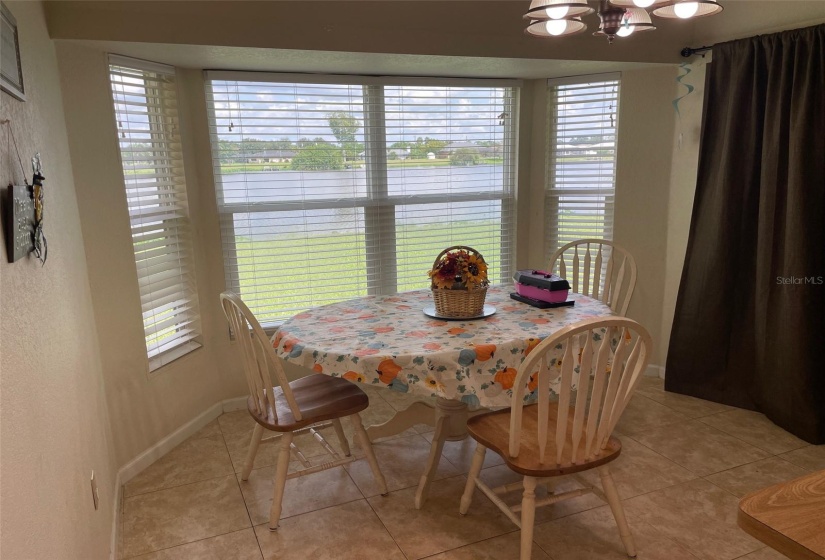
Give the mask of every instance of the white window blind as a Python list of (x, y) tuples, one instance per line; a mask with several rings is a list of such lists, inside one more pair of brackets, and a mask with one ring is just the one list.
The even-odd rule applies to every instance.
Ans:
[(560, 247), (574, 240), (586, 238), (612, 239), (615, 190), (615, 173), (619, 88), (619, 75), (570, 78), (549, 81), (548, 100), (549, 130), (545, 199), (546, 249), (548, 258)]
[(210, 72), (206, 83), (227, 285), (242, 297), (263, 324), (276, 324), (307, 308), (370, 294), (385, 294), (429, 286), (427, 273), (439, 251), (453, 244), (472, 245), (486, 257), (493, 282), (504, 281), (512, 272), (515, 110), (518, 88), (512, 83), (363, 78), (299, 77)]
[(192, 242), (178, 124), (177, 98), (174, 68), (112, 55), (109, 60), (111, 85), (137, 274), (139, 284), (147, 353), (153, 370), (200, 346), (200, 323), (193, 260)]

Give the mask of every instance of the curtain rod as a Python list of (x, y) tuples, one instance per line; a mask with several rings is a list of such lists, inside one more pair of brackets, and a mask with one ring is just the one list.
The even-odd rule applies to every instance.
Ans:
[(680, 52), (683, 57), (688, 58), (696, 54), (700, 54), (704, 59), (706, 51), (712, 50), (714, 44), (709, 46), (704, 46), (696, 48), (687, 47), (683, 48)]

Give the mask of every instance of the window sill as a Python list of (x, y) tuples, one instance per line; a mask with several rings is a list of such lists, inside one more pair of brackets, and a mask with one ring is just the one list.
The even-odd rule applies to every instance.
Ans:
[(202, 344), (192, 341), (190, 341), (182, 345), (167, 351), (159, 355), (149, 359), (149, 372), (153, 373), (165, 366), (199, 348), (201, 348)]

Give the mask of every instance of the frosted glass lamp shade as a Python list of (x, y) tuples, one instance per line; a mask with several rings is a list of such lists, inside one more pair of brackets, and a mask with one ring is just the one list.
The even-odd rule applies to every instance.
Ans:
[(529, 11), (524, 15), (525, 19), (539, 20), (556, 19), (567, 19), (593, 13), (594, 9), (589, 6), (586, 0), (532, 0)]
[(723, 7), (715, 0), (679, 0), (677, 1), (654, 9), (652, 13), (656, 16), (665, 18), (678, 19), (683, 19), (713, 15), (722, 11)]
[(627, 8), (624, 20), (623, 21), (623, 26), (625, 25), (633, 28), (635, 32), (650, 30), (655, 30), (656, 28), (646, 10), (642, 8)]
[(584, 31), (587, 26), (581, 20), (574, 18), (569, 19), (549, 20), (536, 20), (532, 21), (525, 31), (528, 34), (540, 37), (556, 37), (572, 35)]
[(654, 9), (658, 6), (672, 2), (674, 0), (610, 0), (610, 4), (620, 7), (629, 8), (646, 8), (651, 7)]

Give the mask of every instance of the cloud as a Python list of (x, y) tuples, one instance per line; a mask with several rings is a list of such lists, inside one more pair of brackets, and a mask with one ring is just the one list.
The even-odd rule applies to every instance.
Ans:
[[(211, 98), (215, 116), (215, 132), (221, 140), (236, 141), (253, 138), (267, 140), (286, 138), (293, 140), (320, 137), (332, 142), (337, 141), (328, 126), (327, 115), (334, 111), (348, 112), (361, 121), (362, 127), (357, 136), (358, 142), (364, 142), (365, 87), (358, 85), (320, 84), (293, 84), (262, 82), (213, 81)], [(499, 124), (499, 115), (505, 110), (505, 88), (490, 88), (443, 86), (384, 86), (385, 130), (388, 145), (400, 141), (413, 141), (419, 137), (431, 137), (449, 142), (466, 141), (503, 141), (504, 127)]]

